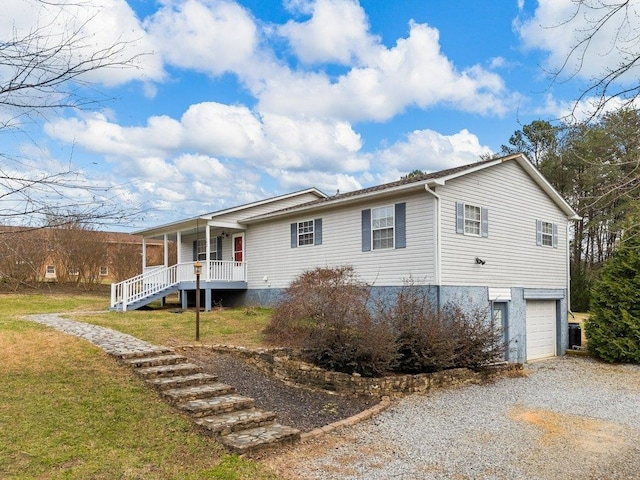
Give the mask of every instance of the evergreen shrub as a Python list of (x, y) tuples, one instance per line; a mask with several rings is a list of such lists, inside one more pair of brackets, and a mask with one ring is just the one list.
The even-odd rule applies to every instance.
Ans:
[(601, 276), (594, 284), (589, 318), (586, 322), (585, 329), (588, 350), (600, 358), (609, 362), (623, 362), (640, 363), (640, 228), (637, 227), (626, 232), (618, 249), (604, 265)]

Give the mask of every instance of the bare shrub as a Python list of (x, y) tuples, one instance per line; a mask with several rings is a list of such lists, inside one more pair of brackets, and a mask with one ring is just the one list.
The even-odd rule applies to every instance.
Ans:
[(348, 373), (357, 373), (364, 376), (378, 376), (389, 371), (396, 356), (395, 340), (393, 331), (388, 324), (379, 322), (368, 313), (356, 318), (333, 319), (329, 322), (317, 325), (306, 339), (305, 346), (305, 358), (317, 365), (327, 369)]
[(393, 296), (375, 299), (375, 309), (370, 308), (370, 286), (357, 279), (351, 266), (330, 268), (319, 268), (305, 272), (294, 280), (275, 307), (271, 322), (265, 330), (267, 340), (275, 344), (302, 348), (306, 359), (319, 366), (332, 370), (369, 376), (376, 376), (392, 371), (407, 373), (425, 373), (460, 367), (475, 369), (502, 359), (504, 348), (501, 331), (490, 321), (487, 310), (479, 309), (468, 311), (451, 302), (438, 310), (429, 300), (429, 290), (422, 286), (416, 286), (411, 279)]
[(367, 306), (370, 290), (369, 285), (357, 279), (352, 266), (342, 266), (331, 268), (318, 268), (305, 272), (293, 281), (274, 308), (274, 313), (265, 333), (268, 341), (277, 344), (301, 347), (307, 359), (320, 366), (333, 370), (370, 376), (379, 374), (387, 370), (395, 354), (393, 335), (388, 325), (375, 322)]
[(356, 318), (367, 313), (366, 303), (369, 293), (369, 286), (356, 278), (353, 268), (348, 266), (329, 268), (318, 268), (304, 272), (293, 281), (276, 304), (271, 321), (265, 331), (268, 340), (276, 344), (286, 344), (301, 347), (309, 335), (317, 326), (329, 323), (338, 325), (345, 318)]
[(466, 312), (457, 304), (447, 304), (441, 309), (440, 314), (444, 323), (450, 327), (450, 334), (456, 339), (455, 358), (455, 368), (469, 368), (475, 370), (483, 366), (504, 360), (504, 353), (506, 349), (501, 328), (496, 325), (490, 319), (488, 309), (476, 308)]
[(382, 322), (392, 326), (396, 334), (397, 358), (393, 365), (393, 370), (405, 373), (424, 373), (463, 367), (475, 369), (501, 359), (504, 351), (501, 333), (488, 318), (488, 312), (480, 308), (467, 312), (457, 305), (448, 303), (439, 310), (430, 302), (427, 289), (415, 285), (409, 279), (397, 294), (394, 302), (378, 302), (378, 316)]

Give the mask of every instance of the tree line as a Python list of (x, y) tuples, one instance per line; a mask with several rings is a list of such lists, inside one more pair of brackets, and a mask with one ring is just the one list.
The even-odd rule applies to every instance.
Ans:
[[(105, 279), (118, 282), (142, 273), (141, 242), (134, 237), (124, 239), (122, 234), (116, 234), (97, 230), (94, 226), (78, 221), (73, 221), (68, 218), (58, 224), (51, 222), (46, 227), (38, 228), (0, 226), (0, 283), (13, 292), (23, 287), (37, 288), (47, 281), (76, 285), (83, 290), (92, 290)], [(150, 265), (163, 264), (163, 249), (159, 248), (147, 248), (147, 260)], [(56, 276), (50, 278), (46, 275), (48, 266), (53, 267)]]

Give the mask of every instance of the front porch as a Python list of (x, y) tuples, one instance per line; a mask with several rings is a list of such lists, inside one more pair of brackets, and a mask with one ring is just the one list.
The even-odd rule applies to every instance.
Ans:
[[(169, 267), (159, 266), (145, 268), (142, 274), (111, 286), (111, 299), (110, 306), (111, 310), (125, 311), (139, 308), (156, 300), (160, 300), (177, 291), (181, 291), (181, 303), (185, 309), (188, 305), (188, 291), (196, 291), (196, 276), (194, 266), (195, 262), (184, 262)], [(247, 288), (247, 262), (239, 261), (204, 260), (199, 262), (202, 266), (202, 273), (200, 277), (200, 289), (204, 296), (204, 308), (208, 311), (213, 307), (212, 292), (216, 290), (243, 290)]]

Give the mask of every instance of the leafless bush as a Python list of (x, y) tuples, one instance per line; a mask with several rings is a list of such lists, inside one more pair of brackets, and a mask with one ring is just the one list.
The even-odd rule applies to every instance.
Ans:
[(393, 335), (387, 325), (375, 322), (367, 306), (370, 290), (369, 285), (357, 279), (352, 266), (320, 268), (304, 272), (292, 283), (276, 306), (270, 323), (265, 332), (267, 339), (273, 343), (301, 347), (309, 360), (318, 365), (333, 370), (370, 376), (380, 374), (388, 369), (395, 355)]
[(268, 341), (276, 344), (301, 348), (308, 360), (319, 366), (333, 370), (370, 376), (375, 376), (391, 371), (410, 373), (432, 372), (458, 367), (477, 368), (501, 359), (504, 351), (501, 333), (490, 320), (486, 310), (478, 309), (469, 312), (454, 304), (448, 304), (438, 310), (429, 300), (429, 291), (422, 286), (416, 286), (410, 279), (394, 296), (379, 298), (374, 302), (377, 308), (371, 308), (370, 286), (358, 280), (351, 266), (331, 268), (320, 268), (305, 272), (292, 283), (276, 306), (270, 323), (265, 331)]
[(367, 312), (366, 303), (370, 287), (357, 279), (352, 267), (345, 266), (332, 268), (318, 268), (304, 272), (291, 283), (275, 306), (274, 313), (265, 333), (270, 341), (277, 344), (287, 344), (299, 347), (303, 345), (310, 333), (320, 325), (331, 324), (338, 324), (346, 318), (355, 318), (359, 317)]
[(396, 336), (397, 358), (393, 365), (394, 370), (405, 373), (423, 373), (463, 367), (475, 369), (501, 359), (504, 351), (501, 333), (488, 318), (488, 310), (476, 309), (469, 312), (464, 310), (458, 305), (449, 303), (438, 310), (429, 300), (428, 291), (409, 280), (398, 293), (393, 302), (378, 302), (378, 319), (387, 324), (393, 326)]

